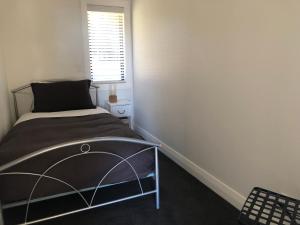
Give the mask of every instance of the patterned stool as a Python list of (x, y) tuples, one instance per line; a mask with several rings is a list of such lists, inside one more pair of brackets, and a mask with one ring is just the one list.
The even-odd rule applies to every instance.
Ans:
[(251, 191), (240, 213), (239, 222), (244, 225), (300, 225), (300, 201), (271, 191), (256, 187)]

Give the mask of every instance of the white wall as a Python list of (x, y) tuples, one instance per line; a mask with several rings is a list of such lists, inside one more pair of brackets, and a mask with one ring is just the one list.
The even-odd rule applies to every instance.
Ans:
[(138, 128), (142, 128), (161, 140), (216, 178), (246, 197), (253, 186), (262, 186), (300, 198), (299, 170), (300, 147), (300, 75), (300, 21), (300, 2), (296, 0), (270, 0), (262, 1), (230, 0), (226, 1), (204, 0), (189, 0), (185, 1), (175, 0), (135, 0), (133, 6), (134, 67), (135, 122)]
[[(3, 40), (5, 64), (9, 89), (13, 89), (19, 86), (38, 80), (61, 79), (79, 79), (88, 77), (85, 63), (84, 50), (83, 29), (88, 29), (82, 27), (81, 6), (80, 0), (2, 0), (1, 5), (5, 10), (2, 16), (3, 24)], [(119, 85), (118, 92), (119, 97), (129, 98), (131, 95), (131, 85), (130, 81), (125, 85)], [(100, 98), (102, 105), (107, 97), (108, 91), (101, 92)], [(103, 85), (100, 89), (104, 90)]]
[(10, 111), (8, 97), (8, 91), (6, 78), (5, 74), (5, 70), (3, 61), (1, 45), (0, 47), (0, 140), (1, 140), (8, 130), (10, 126)]
[(11, 121), (10, 114), (9, 100), (7, 82), (4, 63), (2, 43), (2, 38), (3, 30), (2, 32), (3, 24), (2, 26), (3, 20), (2, 16), (3, 14), (4, 8), (0, 7), (0, 58), (0, 140), (1, 140), (8, 130), (10, 126)]

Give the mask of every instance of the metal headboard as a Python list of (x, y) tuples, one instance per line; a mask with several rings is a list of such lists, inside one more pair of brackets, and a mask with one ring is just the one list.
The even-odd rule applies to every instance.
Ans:
[[(31, 84), (27, 84), (25, 85), (24, 85), (12, 90), (11, 92), (13, 96), (13, 98), (15, 113), (16, 119), (18, 119), (20, 115), (19, 114), (19, 110), (18, 106), (17, 97), (16, 95), (20, 92), (26, 89), (31, 88)], [(96, 93), (95, 94), (95, 104), (98, 105), (98, 91), (99, 87), (96, 85), (92, 83), (90, 86), (91, 89), (95, 89)], [(75, 81), (73, 80), (47, 80), (45, 81), (37, 81), (37, 83), (50, 83), (66, 81)]]

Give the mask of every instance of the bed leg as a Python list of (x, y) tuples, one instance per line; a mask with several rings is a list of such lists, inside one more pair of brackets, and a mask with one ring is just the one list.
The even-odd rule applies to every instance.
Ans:
[(4, 225), (3, 214), (1, 200), (0, 203), (0, 225)]
[(155, 178), (156, 194), (156, 209), (159, 209), (160, 207), (160, 198), (159, 181), (159, 169), (158, 152), (158, 147), (155, 147)]

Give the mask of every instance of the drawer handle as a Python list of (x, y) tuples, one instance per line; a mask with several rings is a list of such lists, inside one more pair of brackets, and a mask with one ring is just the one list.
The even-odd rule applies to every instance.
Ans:
[(118, 110), (117, 110), (119, 114), (125, 114), (126, 110), (120, 110), (122, 111)]

